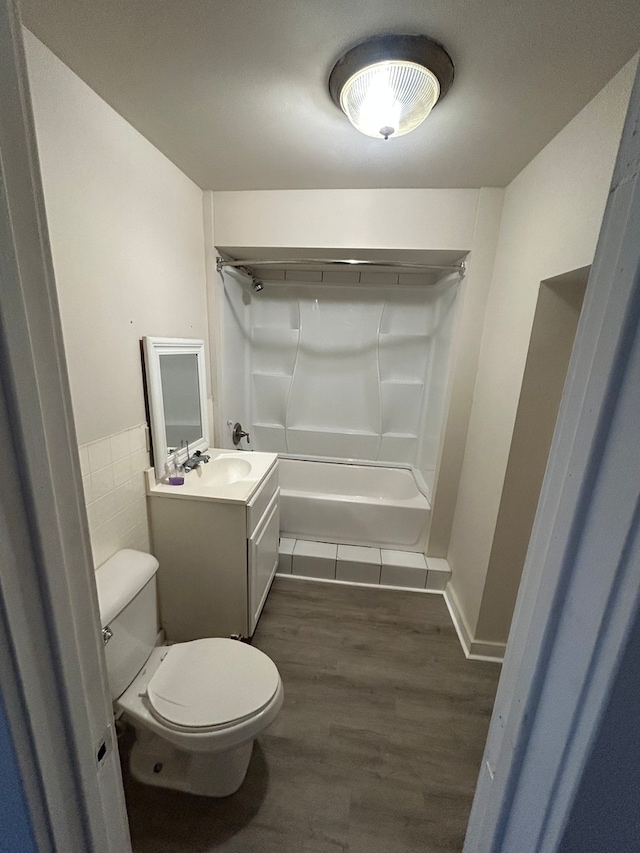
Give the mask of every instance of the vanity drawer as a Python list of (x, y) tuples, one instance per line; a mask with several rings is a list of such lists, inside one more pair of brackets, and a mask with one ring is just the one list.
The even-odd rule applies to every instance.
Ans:
[(262, 518), (274, 495), (278, 487), (279, 482), (278, 463), (276, 460), (276, 464), (268, 475), (260, 488), (251, 499), (247, 506), (247, 538), (250, 538)]

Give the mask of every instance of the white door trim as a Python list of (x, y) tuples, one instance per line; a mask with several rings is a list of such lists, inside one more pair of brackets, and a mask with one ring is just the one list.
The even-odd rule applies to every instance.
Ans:
[(584, 305), (527, 558), (464, 849), (466, 853), (528, 853), (557, 850), (588, 757), (590, 753), (640, 599), (640, 339), (640, 74), (636, 79)]
[[(0, 499), (0, 685), (39, 850), (92, 851), (123, 853), (131, 849), (101, 639), (97, 602), (79, 464), (40, 177), (20, 23), (13, 1), (3, 0), (0, 4), (0, 305), (0, 437), (5, 473)], [(106, 755), (98, 762), (97, 751), (103, 742)]]

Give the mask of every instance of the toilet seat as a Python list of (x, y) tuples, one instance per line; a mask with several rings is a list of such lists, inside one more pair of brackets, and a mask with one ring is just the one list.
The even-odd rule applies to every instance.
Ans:
[(213, 731), (236, 725), (258, 714), (273, 700), (280, 683), (279, 673), (275, 665), (264, 653), (242, 642), (220, 638), (208, 638), (168, 646), (159, 667), (148, 683), (146, 693), (151, 713), (164, 724), (180, 731), (191, 732)]

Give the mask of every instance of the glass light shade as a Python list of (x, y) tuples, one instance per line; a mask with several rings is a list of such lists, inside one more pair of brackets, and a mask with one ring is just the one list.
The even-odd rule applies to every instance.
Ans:
[(351, 122), (362, 133), (375, 138), (404, 135), (418, 127), (425, 119), (438, 100), (440, 93), (440, 84), (435, 74), (425, 67), (411, 61), (394, 60), (379, 62), (369, 65), (353, 74), (344, 85), (340, 93), (340, 106)]

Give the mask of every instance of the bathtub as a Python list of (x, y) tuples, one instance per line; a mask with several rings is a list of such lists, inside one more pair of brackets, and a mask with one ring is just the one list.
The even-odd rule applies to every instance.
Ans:
[(281, 454), (279, 464), (281, 536), (289, 538), (368, 546), (397, 550), (425, 551), (431, 512), (429, 501), (418, 485), (419, 481), (411, 468), (294, 458)]

